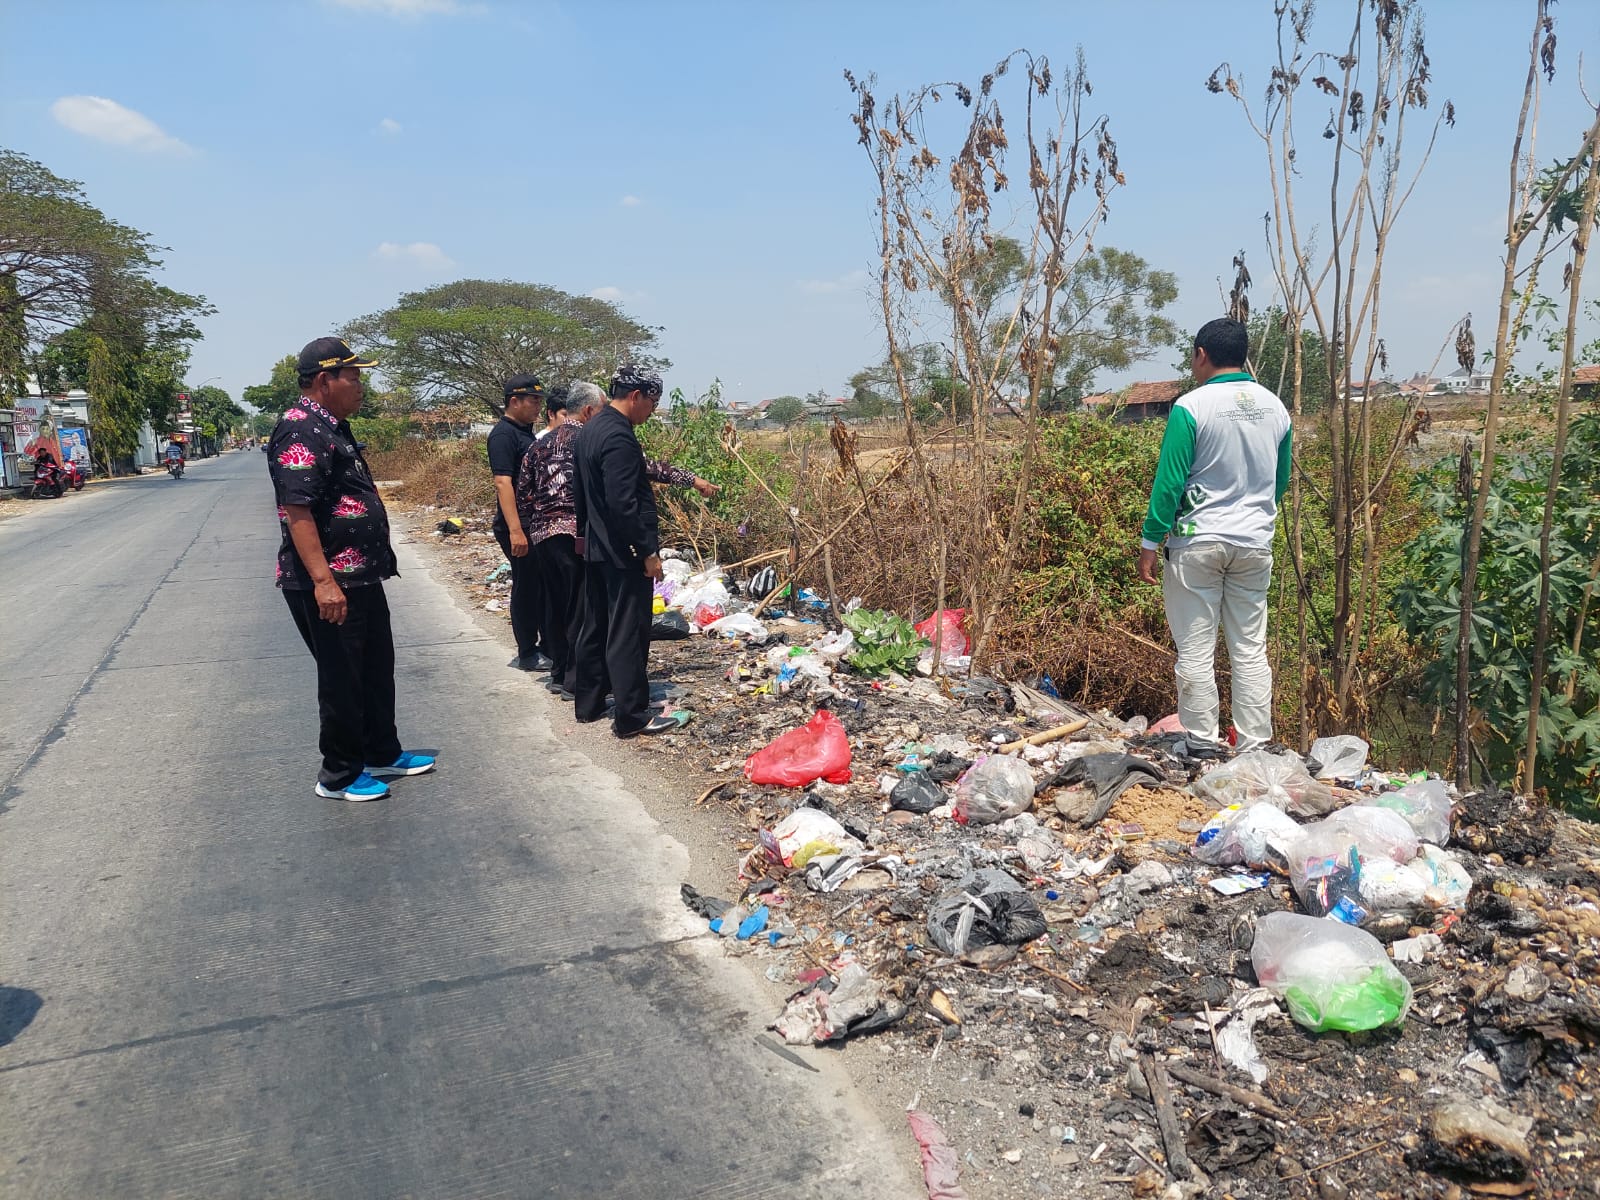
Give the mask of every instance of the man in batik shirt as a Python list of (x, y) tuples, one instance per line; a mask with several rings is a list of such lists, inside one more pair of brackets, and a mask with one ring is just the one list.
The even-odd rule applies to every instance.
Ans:
[(283, 535), (277, 557), (277, 579), (301, 636), (316, 660), (322, 765), (314, 791), (324, 798), (366, 802), (390, 795), (384, 778), (422, 774), (434, 768), (434, 758), (403, 750), (395, 727), (394, 640), (382, 581), (398, 573), (390, 541), (387, 513), (348, 422), (362, 402), (361, 370), (377, 364), (354, 354), (340, 338), (321, 338), (306, 345), (297, 360), (301, 398), (282, 415), (269, 440), (268, 460)]

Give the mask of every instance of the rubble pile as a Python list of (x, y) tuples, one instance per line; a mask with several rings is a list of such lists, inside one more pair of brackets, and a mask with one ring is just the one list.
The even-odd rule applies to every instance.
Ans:
[[(657, 610), (696, 634), (654, 646), (652, 674), (667, 676), (683, 728), (640, 750), (706, 783), (699, 803), (722, 816), (731, 836), (721, 888), (684, 888), (684, 900), (723, 945), (788, 990), (770, 1024), (774, 1048), (841, 1047), (906, 1095), (932, 1188), (954, 1196), (953, 1165), (974, 1194), (1126, 1196), (1600, 1196), (1600, 846), (1591, 827), (1510, 795), (1458, 795), (1442, 780), (1385, 775), (1358, 738), (1321, 739), (1306, 758), (1281, 745), (1240, 754), (1190, 742), (1176, 725), (1081, 711), (1049, 690), (970, 675), (959, 618), (943, 617), (939, 671), (925, 641), (802, 592), (794, 616), (756, 608), (766, 591), (681, 559), (669, 563)], [(468, 572), (485, 597), (496, 598), (487, 559)]]

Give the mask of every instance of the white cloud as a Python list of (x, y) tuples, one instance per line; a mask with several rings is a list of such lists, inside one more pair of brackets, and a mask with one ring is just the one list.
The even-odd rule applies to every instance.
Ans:
[(639, 197), (630, 194), (621, 198), (620, 204), (625, 207), (635, 207), (640, 206), (643, 202)]
[(53, 103), (50, 110), (53, 117), (67, 129), (93, 139), (142, 151), (178, 153), (190, 153), (192, 149), (180, 140), (171, 136), (142, 114), (107, 98), (87, 95), (63, 96)]
[(433, 14), (452, 15), (467, 11), (468, 7), (457, 0), (323, 0), (332, 6), (352, 10), (377, 13), (381, 15), (407, 19), (414, 19)]
[(377, 132), (390, 136), (398, 135), (402, 131), (403, 127), (399, 122), (389, 117), (385, 117), (377, 124)]
[(636, 302), (646, 298), (646, 293), (642, 291), (628, 291), (615, 286), (606, 285), (594, 288), (588, 293), (589, 297), (617, 304), (625, 301)]
[(800, 291), (809, 294), (832, 294), (860, 289), (866, 283), (867, 275), (866, 270), (855, 270), (832, 280), (823, 280), (811, 279), (798, 281), (796, 285)]
[(455, 265), (437, 244), (425, 242), (415, 242), (403, 244), (392, 242), (382, 242), (374, 252), (376, 257), (392, 261), (404, 261), (435, 268), (445, 268)]

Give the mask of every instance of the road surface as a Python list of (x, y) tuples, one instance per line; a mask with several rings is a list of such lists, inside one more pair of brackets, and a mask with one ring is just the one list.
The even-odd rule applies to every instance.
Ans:
[(675, 898), (686, 860), (619, 780), (551, 730), (547, 693), (504, 665), (510, 648), (459, 610), (410, 545), (399, 545), (402, 577), (388, 585), (396, 625), (401, 734), (408, 748), (439, 750), (437, 774), (394, 783), (392, 800), (356, 805), (316, 798), (314, 669), (270, 580), (277, 529), (262, 455), (238, 452), (193, 464), (180, 482), (162, 476), (100, 485), (0, 522), (0, 1062), (0, 1196), (23, 1197), (702, 1197), (706, 1199), (915, 1196), (901, 1164), (903, 1128), (885, 1132), (854, 1097), (831, 1054), (815, 1075), (754, 1044), (771, 1004), (703, 935)]

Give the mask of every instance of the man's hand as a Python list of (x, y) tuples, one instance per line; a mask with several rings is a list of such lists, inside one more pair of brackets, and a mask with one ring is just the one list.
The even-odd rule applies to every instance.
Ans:
[(692, 485), (699, 494), (706, 498), (711, 498), (715, 496), (722, 490), (720, 485), (715, 484), (703, 478), (696, 477)]
[(1139, 579), (1147, 584), (1160, 585), (1160, 579), (1158, 571), (1159, 557), (1159, 551), (1141, 548), (1138, 559), (1137, 574)]
[(662, 560), (658, 554), (651, 554), (644, 561), (644, 572), (648, 578), (659, 581), (663, 578), (663, 571)]
[(519, 528), (509, 531), (509, 538), (510, 552), (513, 557), (523, 557), (529, 553), (529, 544), (524, 531)]
[(314, 596), (318, 604), (319, 614), (323, 620), (336, 626), (344, 624), (347, 613), (347, 598), (335, 579), (330, 578), (314, 585)]

